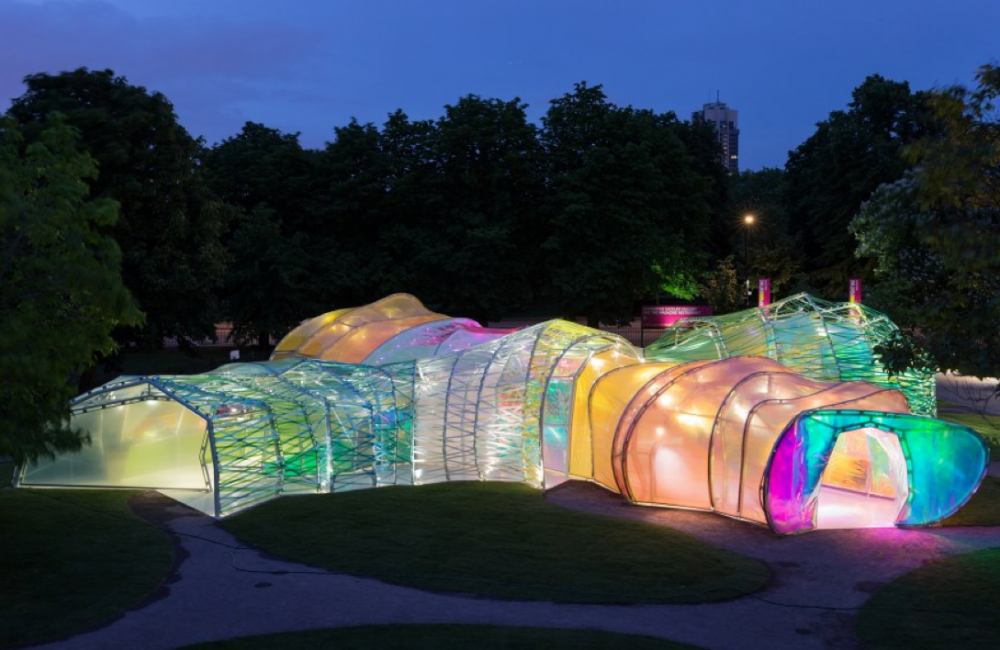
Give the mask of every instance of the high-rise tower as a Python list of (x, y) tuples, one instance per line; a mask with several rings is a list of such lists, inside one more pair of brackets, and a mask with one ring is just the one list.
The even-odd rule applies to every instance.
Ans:
[(738, 162), (739, 144), (738, 111), (730, 108), (725, 103), (718, 101), (704, 104), (702, 110), (693, 113), (694, 118), (700, 117), (714, 126), (718, 135), (722, 150), (720, 161), (729, 172), (734, 174), (739, 172)]

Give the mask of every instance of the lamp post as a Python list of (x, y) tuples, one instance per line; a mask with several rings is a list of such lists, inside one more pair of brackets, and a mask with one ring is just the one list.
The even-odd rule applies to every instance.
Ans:
[(750, 307), (750, 288), (749, 273), (750, 267), (748, 253), (748, 242), (750, 229), (755, 220), (754, 214), (747, 214), (743, 217), (744, 229), (744, 264), (745, 280), (746, 284), (745, 289), (745, 306)]

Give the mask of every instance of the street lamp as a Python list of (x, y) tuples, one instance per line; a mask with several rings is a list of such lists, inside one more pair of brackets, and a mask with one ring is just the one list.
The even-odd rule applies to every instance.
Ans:
[(745, 306), (750, 307), (750, 290), (749, 271), (750, 267), (748, 253), (748, 242), (750, 229), (755, 220), (754, 214), (747, 214), (743, 217), (744, 229), (744, 266), (746, 287), (745, 288)]

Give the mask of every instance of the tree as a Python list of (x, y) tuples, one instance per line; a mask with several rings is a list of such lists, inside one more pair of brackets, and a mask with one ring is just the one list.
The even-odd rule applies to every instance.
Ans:
[(534, 230), (536, 212), (544, 194), (541, 153), (535, 127), (527, 121), (524, 104), (518, 99), (505, 101), (469, 95), (446, 107), (446, 115), (437, 122), (434, 152), (438, 210), (427, 210), (432, 220), (425, 222), (440, 249), (440, 256), (432, 266), (436, 277), (428, 298), (447, 312), (468, 315), (482, 322), (498, 319), (513, 308), (521, 307), (531, 299), (536, 281), (538, 233)]
[[(982, 377), (1000, 375), (1000, 351), (994, 338), (1000, 327), (1000, 252), (995, 243), (1000, 240), (1000, 124), (994, 103), (1000, 92), (1000, 72), (995, 66), (984, 66), (977, 75), (978, 87), (974, 92), (956, 86), (936, 93), (930, 103), (943, 130), (915, 142), (906, 152), (915, 168), (900, 181), (881, 186), (850, 225), (858, 241), (858, 255), (871, 255), (877, 260), (876, 279), (870, 295), (877, 306), (887, 311), (921, 348), (925, 349), (939, 368)], [(887, 352), (910, 361), (904, 350), (893, 349)]]
[(305, 249), (308, 236), (305, 232), (283, 233), (282, 223), (273, 210), (261, 203), (249, 213), (240, 216), (229, 242), (229, 250), (233, 260), (226, 278), (225, 313), (232, 323), (232, 340), (238, 344), (254, 342), (262, 349), (270, 347), (270, 338), (280, 338), (305, 318), (323, 310), (310, 297), (310, 287), (323, 279), (315, 278)]
[(390, 115), (382, 130), (371, 124), (361, 124), (353, 119), (347, 126), (335, 128), (336, 139), (325, 147), (323, 165), (328, 191), (322, 222), (324, 245), (333, 252), (323, 257), (326, 277), (333, 281), (327, 294), (337, 293), (340, 304), (361, 304), (371, 302), (389, 293), (407, 292), (423, 296), (422, 270), (413, 259), (425, 253), (417, 242), (420, 232), (422, 196), (434, 193), (431, 180), (432, 168), (430, 149), (434, 130), (431, 122), (411, 122), (401, 110)]
[(738, 276), (733, 256), (728, 256), (718, 262), (714, 270), (707, 274), (699, 295), (707, 301), (713, 307), (715, 314), (722, 314), (734, 312), (745, 308), (742, 288)]
[(406, 291), (417, 295), (434, 310), (473, 317), (482, 322), (494, 320), (531, 298), (534, 261), (530, 231), (544, 187), (536, 128), (527, 122), (524, 105), (518, 100), (505, 101), (469, 95), (446, 107), (446, 114), (437, 121), (412, 121), (400, 111), (391, 114), (381, 130), (354, 122), (337, 130), (337, 139), (327, 147), (324, 163), (331, 179), (328, 222), (336, 225), (340, 247), (330, 261), (352, 260), (344, 273), (359, 276), (354, 284), (383, 293)]
[(268, 347), (271, 337), (280, 338), (301, 320), (326, 309), (320, 298), (326, 293), (330, 278), (321, 260), (334, 251), (322, 248), (328, 244), (320, 215), (323, 184), (318, 152), (303, 150), (296, 134), (285, 134), (257, 123), (246, 122), (240, 134), (224, 140), (205, 155), (206, 181), (214, 193), (228, 205), (238, 208), (232, 231), (225, 237), (232, 260), (225, 277), (222, 305), (223, 315), (233, 323), (233, 340), (242, 345), (254, 340), (262, 348)]
[(872, 75), (853, 91), (848, 111), (833, 111), (827, 119), (819, 123), (814, 134), (790, 154), (786, 164), (787, 180), (786, 198), (791, 226), (802, 247), (813, 287), (829, 297), (844, 294), (849, 276), (870, 277), (871, 265), (854, 258), (855, 243), (848, 230), (848, 225), (861, 206), (879, 185), (898, 180), (910, 166), (901, 155), (902, 148), (934, 130), (933, 121), (925, 105), (926, 93), (912, 93), (907, 83), (890, 81), (878, 75)]
[(543, 120), (542, 140), (546, 149), (550, 182), (550, 221), (543, 246), (551, 295), (567, 316), (585, 315), (590, 324), (630, 321), (634, 316), (634, 302), (655, 296), (670, 279), (693, 275), (701, 266), (700, 256), (708, 235), (709, 183), (692, 169), (691, 158), (675, 131), (676, 119), (673, 115), (618, 107), (609, 103), (600, 86), (592, 87), (580, 82), (572, 92), (553, 102)]
[(730, 254), (729, 240), (732, 234), (732, 221), (731, 217), (734, 179), (720, 162), (722, 151), (718, 133), (714, 125), (704, 119), (700, 114), (696, 114), (692, 121), (676, 121), (673, 128), (691, 157), (692, 170), (708, 182), (707, 196), (710, 212), (710, 230), (705, 250), (714, 258), (723, 258)]
[(11, 118), (0, 118), (0, 285), (4, 288), (0, 295), (0, 455), (11, 455), (18, 462), (79, 448), (83, 441), (79, 433), (68, 427), (70, 399), (77, 389), (71, 378), (93, 363), (95, 354), (108, 354), (116, 348), (110, 332), (117, 326), (141, 324), (141, 316), (122, 281), (119, 248), (106, 232), (118, 218), (117, 205), (110, 199), (89, 199), (86, 181), (96, 178), (97, 168), (92, 158), (75, 150), (76, 133), (56, 117), (51, 117), (26, 148), (18, 125)]
[(207, 194), (200, 169), (201, 145), (181, 127), (169, 101), (160, 93), (150, 93), (108, 70), (92, 72), (84, 68), (56, 75), (38, 74), (26, 77), (27, 92), (13, 102), (10, 112), (22, 125), (28, 142), (38, 140), (50, 113), (64, 113), (67, 124), (80, 130), (82, 147), (96, 160), (101, 174), (91, 185), (92, 197), (115, 199), (120, 205), (120, 218), (110, 230), (122, 251), (122, 267), (127, 286), (147, 316), (143, 330), (122, 333), (122, 337), (154, 348), (161, 344), (163, 337), (198, 338), (214, 335), (214, 322), (219, 316), (217, 292), (223, 278), (226, 256), (220, 240), (231, 213)]

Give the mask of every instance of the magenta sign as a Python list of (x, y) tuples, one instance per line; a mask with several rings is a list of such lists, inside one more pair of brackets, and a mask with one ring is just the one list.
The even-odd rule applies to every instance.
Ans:
[(759, 278), (759, 286), (758, 307), (762, 308), (771, 304), (771, 283), (770, 278)]
[(695, 305), (646, 305), (642, 307), (641, 324), (643, 328), (666, 328), (671, 326), (677, 321), (688, 317), (711, 316), (713, 311), (711, 306)]
[(849, 302), (852, 304), (860, 304), (862, 301), (862, 283), (861, 279), (855, 278), (851, 278), (849, 281)]

